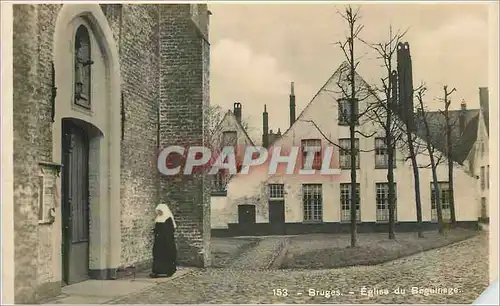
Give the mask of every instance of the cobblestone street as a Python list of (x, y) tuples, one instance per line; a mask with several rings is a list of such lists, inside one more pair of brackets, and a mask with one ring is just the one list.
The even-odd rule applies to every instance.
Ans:
[(265, 270), (271, 265), (273, 261), (281, 250), (286, 240), (282, 237), (271, 237), (262, 240), (254, 247), (244, 253), (238, 258), (231, 263), (230, 269), (249, 270)]
[[(210, 269), (200, 270), (184, 277), (163, 283), (142, 292), (111, 302), (112, 304), (141, 303), (292, 303), (425, 303), (471, 304), (484, 290), (488, 283), (488, 233), (483, 233), (478, 236), (446, 247), (425, 252), (377, 266), (370, 266), (323, 270), (251, 270), (243, 271), (239, 269)], [(446, 293), (414, 294), (412, 287), (423, 289), (453, 289), (451, 294)], [(393, 293), (396, 288), (400, 288), (400, 294)], [(318, 292), (314, 297), (310, 290)], [(271, 242), (269, 246), (277, 246)]]

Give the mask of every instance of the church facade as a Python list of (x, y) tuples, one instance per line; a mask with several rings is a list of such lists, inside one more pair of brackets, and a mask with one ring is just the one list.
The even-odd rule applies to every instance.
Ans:
[(145, 268), (150, 266), (154, 209), (158, 203), (168, 203), (178, 221), (177, 239), (180, 265), (206, 266), (210, 264), (210, 217), (208, 183), (205, 175), (170, 177), (161, 176), (158, 171), (156, 156), (162, 147), (182, 143), (203, 144), (204, 109), (209, 103), (209, 12), (205, 4), (134, 5), (130, 4), (25, 4), (13, 6), (13, 47), (14, 211), (15, 303), (29, 303), (58, 294), (62, 286), (90, 279), (116, 279), (126, 267)]

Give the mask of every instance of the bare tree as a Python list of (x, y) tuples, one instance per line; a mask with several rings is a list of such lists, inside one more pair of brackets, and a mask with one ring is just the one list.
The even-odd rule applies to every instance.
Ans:
[(436, 206), (438, 222), (439, 224), (439, 233), (442, 234), (444, 233), (444, 225), (442, 213), (442, 208), (440, 200), (440, 192), (437, 175), (437, 165), (439, 161), (436, 161), (435, 156), (436, 151), (432, 141), (431, 132), (427, 114), (425, 110), (423, 99), (426, 89), (425, 85), (418, 90), (416, 94), (419, 105), (420, 115), (424, 126), (425, 134), (425, 144), (430, 160), (430, 164), (432, 173), (433, 183), (433, 195)]
[[(367, 105), (366, 109), (360, 112), (358, 104), (373, 95), (366, 84), (358, 84), (357, 77), (357, 69), (360, 63), (359, 58), (355, 58), (355, 51), (356, 41), (360, 39), (360, 34), (364, 26), (359, 22), (360, 18), (360, 9), (353, 10), (352, 6), (347, 6), (343, 12), (337, 12), (347, 24), (348, 28), (348, 35), (345, 41), (337, 42), (345, 57), (347, 65), (343, 65), (344, 71), (339, 74), (338, 87), (343, 98), (339, 102), (348, 103), (348, 107), (342, 107), (339, 105), (339, 115), (346, 120), (349, 127), (349, 131), (350, 147), (347, 152), (350, 157), (351, 180), (350, 184), (350, 219), (351, 247), (355, 247), (357, 243), (357, 207), (359, 200), (357, 185), (356, 169), (359, 146), (356, 142), (356, 134), (360, 135), (364, 137), (371, 137), (375, 134), (369, 135), (364, 134), (356, 127), (360, 124), (360, 120), (365, 115), (371, 111), (371, 105)], [(346, 147), (340, 150), (346, 151)]]
[(396, 198), (394, 174), (396, 144), (401, 141), (402, 135), (401, 130), (401, 121), (398, 116), (397, 109), (397, 73), (393, 68), (394, 55), (396, 54), (399, 42), (407, 32), (398, 31), (393, 34), (392, 25), (389, 29), (389, 37), (387, 41), (376, 43), (367, 43), (377, 54), (377, 58), (382, 61), (382, 65), (385, 70), (385, 75), (381, 80), (381, 86), (375, 87), (377, 91), (382, 94), (382, 98), (378, 99), (377, 105), (373, 111), (369, 113), (371, 118), (376, 124), (382, 128), (384, 135), (384, 139), (387, 161), (384, 166), (387, 166), (388, 197), (389, 211), (389, 216), (388, 239), (395, 239), (395, 210)]
[(441, 111), (445, 119), (446, 148), (445, 153), (447, 158), (449, 190), (450, 212), (451, 222), (452, 226), (456, 225), (455, 207), (454, 198), (454, 184), (453, 171), (454, 167), (453, 162), (454, 158), (453, 154), (454, 150), (454, 146), (452, 136), (452, 130), (454, 125), (451, 121), (449, 109), (451, 104), (449, 97), (456, 89), (454, 88), (448, 91), (448, 86), (444, 85), (443, 89), (444, 93), (444, 104), (445, 108), (444, 111)]

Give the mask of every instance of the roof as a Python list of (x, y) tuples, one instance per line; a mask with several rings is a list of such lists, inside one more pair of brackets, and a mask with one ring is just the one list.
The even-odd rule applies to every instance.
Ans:
[(239, 128), (244, 132), (245, 137), (249, 140), (250, 144), (250, 145), (255, 146), (254, 142), (253, 141), (249, 136), (246, 130), (243, 126), (240, 121), (237, 120), (235, 115), (234, 114), (231, 110), (228, 110), (225, 114), (221, 121), (219, 123), (216, 129), (216, 131), (219, 130), (220, 125), (225, 121), (228, 116), (232, 116), (234, 119)]
[[(452, 159), (462, 165), (469, 154), (477, 138), (477, 134), (479, 118), (479, 109), (471, 109), (469, 110), (464, 110), (465, 118), (465, 128), (463, 134), (460, 133), (459, 119), (460, 110), (453, 110), (449, 111), (450, 121), (452, 128), (452, 137), (454, 145)], [(431, 143), (439, 152), (445, 152), (445, 136), (443, 132), (445, 125), (445, 117), (438, 111), (434, 112), (426, 112), (429, 124), (431, 135)], [(332, 79), (337, 78), (345, 69), (347, 62), (343, 62), (337, 69), (328, 79), (311, 100), (301, 112), (295, 121), (282, 135), (282, 137), (288, 133), (294, 124), (296, 124), (318, 95), (325, 89)], [(426, 139), (424, 126), (422, 120), (417, 119), (417, 136)], [(380, 98), (371, 89), (364, 79), (356, 72), (355, 73), (361, 86), (367, 86), (369, 91), (378, 99)], [(487, 125), (487, 118), (485, 115), (485, 121)], [(272, 146), (271, 141), (268, 146)], [(277, 142), (279, 139), (275, 139)]]
[[(274, 139), (273, 143), (269, 142), (268, 145), (270, 147), (276, 142), (283, 138), (299, 120), (310, 106), (312, 103), (316, 98), (329, 84), (334, 78), (338, 78), (341, 73), (348, 67), (348, 62), (344, 61), (327, 80), (312, 98), (310, 102), (307, 104), (294, 121), (288, 128), (284, 133), (283, 132), (280, 138), (278, 138)], [(366, 82), (361, 78), (357, 72), (355, 72), (356, 76), (359, 78), (366, 84)]]
[[(451, 135), (453, 147), (452, 149), (453, 153), (451, 157), (456, 162), (463, 164), (477, 139), (477, 134), (479, 119), (479, 109), (471, 109), (467, 110), (449, 110), (449, 121), (451, 128)], [(442, 152), (446, 152), (446, 133), (446, 123), (445, 116), (439, 111), (430, 111), (425, 112), (430, 132), (430, 142), (436, 149)], [(415, 118), (416, 130), (416, 134), (424, 139), (426, 139), (425, 127), (422, 116), (416, 115)], [(460, 130), (460, 121), (459, 119), (462, 112), (465, 117), (465, 128), (462, 134)]]
[(489, 135), (489, 105), (488, 92), (488, 88), (486, 87), (482, 87), (484, 88), (480, 88), (480, 108), (482, 111), (482, 116), (483, 116), (486, 127), (487, 134)]

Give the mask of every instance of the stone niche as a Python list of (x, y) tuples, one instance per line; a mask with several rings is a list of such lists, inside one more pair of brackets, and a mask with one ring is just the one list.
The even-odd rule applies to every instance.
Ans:
[(60, 201), (59, 189), (57, 185), (57, 179), (60, 175), (61, 167), (63, 167), (59, 164), (48, 162), (39, 162), (40, 169), (38, 179), (38, 219), (38, 224), (50, 224), (54, 223), (56, 214)]

